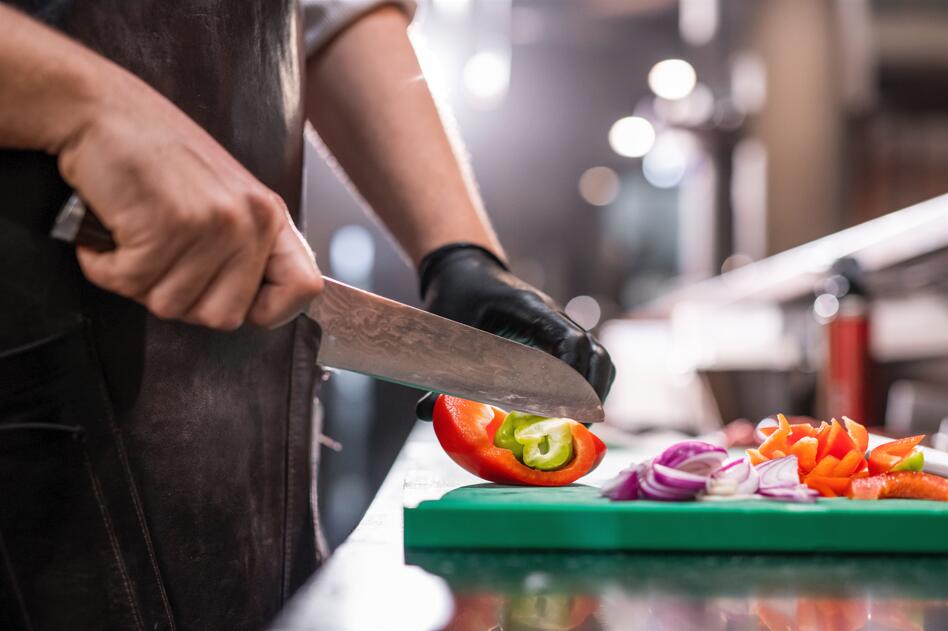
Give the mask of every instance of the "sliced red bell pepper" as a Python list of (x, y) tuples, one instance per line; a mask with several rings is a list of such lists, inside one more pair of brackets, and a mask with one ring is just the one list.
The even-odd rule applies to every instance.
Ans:
[(948, 501), (948, 479), (928, 473), (909, 471), (899, 471), (853, 480), (849, 493), (850, 498), (868, 500), (892, 498), (923, 499), (942, 501)]
[(876, 475), (890, 471), (894, 467), (905, 458), (909, 456), (918, 444), (924, 439), (924, 435), (918, 435), (882, 444), (871, 451), (869, 457), (869, 471), (870, 475)]
[(573, 458), (556, 470), (543, 471), (526, 466), (518, 460), (512, 451), (494, 445), (494, 436), (506, 416), (504, 411), (487, 405), (441, 394), (436, 401), (433, 416), (434, 429), (440, 443), (449, 456), (466, 470), (486, 480), (502, 484), (546, 486), (560, 486), (570, 484), (591, 471), (601, 462), (606, 450), (604, 443), (579, 422), (570, 427), (573, 443)]

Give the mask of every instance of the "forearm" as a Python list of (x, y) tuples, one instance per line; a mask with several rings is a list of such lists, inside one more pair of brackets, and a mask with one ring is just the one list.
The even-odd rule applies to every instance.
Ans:
[(122, 72), (114, 65), (77, 43), (19, 12), (0, 4), (0, 120), (0, 146), (42, 150), (52, 154), (58, 153), (83, 126), (91, 114), (93, 101), (98, 98), (94, 86), (96, 76)]
[(407, 19), (399, 10), (390, 7), (377, 10), (350, 27), (307, 65), (306, 114), (351, 181), (416, 265), (426, 253), (442, 245), (462, 241), (477, 243), (503, 257), (502, 249), (488, 221), (465, 160), (447, 134), (407, 36)]

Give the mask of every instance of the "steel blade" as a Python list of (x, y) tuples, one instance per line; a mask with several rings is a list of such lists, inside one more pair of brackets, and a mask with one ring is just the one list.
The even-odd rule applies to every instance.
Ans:
[(416, 388), (449, 394), (494, 405), (509, 410), (519, 410), (546, 416), (571, 418), (584, 422), (603, 421), (602, 404), (594, 390), (580, 374), (567, 364), (543, 352), (326, 278), (326, 288), (309, 307), (307, 315), (320, 324), (322, 335), (318, 359), (325, 366), (352, 371)]

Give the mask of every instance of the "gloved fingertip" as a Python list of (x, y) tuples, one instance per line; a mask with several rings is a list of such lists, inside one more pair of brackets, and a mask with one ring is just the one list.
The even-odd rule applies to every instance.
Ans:
[(422, 397), (418, 402), (416, 406), (416, 416), (419, 420), (431, 422), (432, 421), (435, 402), (437, 401), (438, 394), (434, 392), (429, 392)]

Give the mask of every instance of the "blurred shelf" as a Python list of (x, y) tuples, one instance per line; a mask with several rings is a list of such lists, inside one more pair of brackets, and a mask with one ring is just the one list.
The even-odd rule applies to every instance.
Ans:
[(785, 303), (809, 296), (820, 278), (838, 258), (853, 257), (869, 275), (880, 272), (948, 250), (948, 194), (940, 196), (816, 240), (710, 279), (671, 292), (648, 304), (633, 314), (668, 315), (675, 306), (684, 302), (723, 306), (746, 302), (759, 303)]

